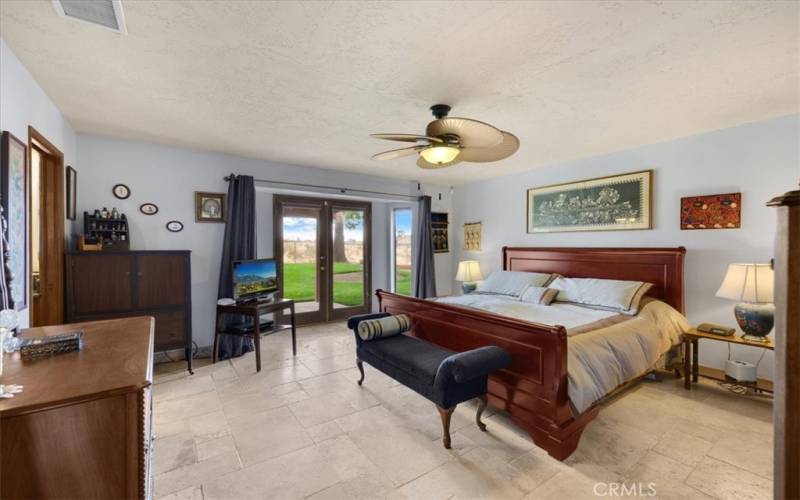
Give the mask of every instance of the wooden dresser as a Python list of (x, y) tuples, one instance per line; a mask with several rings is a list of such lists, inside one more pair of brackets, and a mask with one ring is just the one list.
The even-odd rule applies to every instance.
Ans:
[(66, 322), (74, 322), (145, 315), (155, 317), (155, 351), (184, 349), (188, 367), (191, 373), (192, 336), (191, 325), (191, 274), (190, 251), (128, 251), (68, 252), (66, 256)]
[(154, 321), (149, 316), (123, 319), (35, 328), (23, 331), (23, 337), (51, 335), (78, 330), (84, 331), (84, 346), (82, 350), (35, 361), (22, 362), (17, 352), (6, 356), (2, 383), (24, 385), (24, 391), (13, 398), (0, 400), (0, 498), (150, 498), (151, 396)]

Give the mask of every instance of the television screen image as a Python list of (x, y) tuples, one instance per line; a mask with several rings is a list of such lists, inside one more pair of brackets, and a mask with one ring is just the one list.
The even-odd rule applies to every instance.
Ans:
[(244, 261), (235, 262), (233, 270), (233, 295), (235, 300), (242, 300), (255, 299), (277, 291), (278, 287), (276, 261), (273, 259), (262, 259), (258, 260)]

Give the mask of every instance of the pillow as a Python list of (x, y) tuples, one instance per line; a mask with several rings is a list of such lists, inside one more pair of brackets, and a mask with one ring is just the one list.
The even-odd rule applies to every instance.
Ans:
[(539, 287), (545, 286), (551, 279), (552, 275), (548, 273), (522, 272), (516, 271), (496, 271), (491, 273), (487, 279), (478, 283), (477, 288), (479, 292), (507, 295), (518, 297), (530, 286)]
[(361, 321), (358, 326), (358, 335), (363, 341), (368, 341), (380, 338), (384, 338), (400, 334), (410, 329), (411, 323), (409, 316), (402, 314), (400, 315), (383, 317), (378, 319), (366, 320)]
[(523, 302), (546, 305), (550, 305), (559, 293), (559, 290), (551, 288), (529, 286), (518, 299)]
[(590, 278), (573, 278), (557, 277), (549, 286), (560, 291), (555, 300), (559, 302), (566, 302), (590, 306), (618, 312), (629, 315), (634, 315), (638, 313), (640, 300), (653, 285), (645, 282), (600, 279)]

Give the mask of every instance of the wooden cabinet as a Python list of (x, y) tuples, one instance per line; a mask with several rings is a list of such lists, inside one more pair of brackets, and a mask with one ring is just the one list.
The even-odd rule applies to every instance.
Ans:
[(10, 399), (0, 399), (0, 434), (2, 438), (0, 498), (151, 498), (151, 395), (154, 321), (150, 318), (138, 317), (115, 320), (34, 328), (22, 332), (23, 337), (46, 336), (79, 330), (84, 332), (84, 346), (82, 350), (31, 362), (20, 361), (19, 353), (5, 356), (3, 383), (24, 385), (24, 391)]
[(191, 372), (191, 352), (192, 346), (191, 323), (191, 296), (190, 251), (104, 251), (100, 252), (68, 252), (66, 266), (66, 301), (67, 321), (72, 322), (131, 316), (151, 316), (155, 318), (155, 351), (162, 351), (183, 348)]

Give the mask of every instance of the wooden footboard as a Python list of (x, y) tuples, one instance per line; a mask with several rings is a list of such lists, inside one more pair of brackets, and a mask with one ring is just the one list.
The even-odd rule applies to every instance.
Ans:
[(492, 375), (489, 380), (489, 402), (495, 406), (509, 412), (513, 421), (529, 433), (536, 445), (546, 450), (550, 455), (559, 460), (566, 458), (576, 449), (582, 430), (598, 413), (596, 406), (577, 416), (573, 415), (568, 399), (567, 384), (567, 336), (564, 327), (554, 327), (527, 322), (486, 312), (398, 295), (378, 290), (380, 310), (394, 314), (404, 313), (413, 317), (413, 335), (455, 351), (463, 351), (489, 345), (495, 345), (507, 350), (512, 356), (511, 366)]

